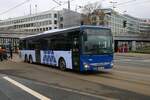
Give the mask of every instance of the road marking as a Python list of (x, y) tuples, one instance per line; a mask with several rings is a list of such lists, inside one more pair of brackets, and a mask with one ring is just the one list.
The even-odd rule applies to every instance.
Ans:
[(20, 83), (6, 76), (4, 77), (3, 78), (16, 86), (27, 92), (32, 95), (41, 100), (52, 100), (49, 98), (44, 96), (33, 90), (29, 88), (24, 85), (23, 85)]
[[(6, 76), (4, 77), (3, 78), (16, 86), (22, 89), (32, 95), (36, 97), (41, 100), (51, 100), (51, 99), (44, 96), (29, 88), (24, 85), (23, 85), (20, 83)], [(118, 100), (113, 98), (97, 95), (91, 94), (89, 93), (83, 92), (76, 90), (66, 88), (54, 86), (49, 86), (56, 89), (60, 89), (68, 92), (73, 92), (78, 94), (83, 95), (94, 97), (106, 100)]]

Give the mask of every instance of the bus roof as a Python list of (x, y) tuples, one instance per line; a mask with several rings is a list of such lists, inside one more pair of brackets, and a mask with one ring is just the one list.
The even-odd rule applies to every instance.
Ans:
[(98, 28), (111, 29), (109, 27), (97, 26), (87, 25), (83, 25), (81, 26), (77, 26), (68, 28), (60, 29), (55, 29), (47, 31), (33, 35), (29, 35), (24, 37), (20, 37), (21, 40), (32, 39), (32, 38), (36, 38), (41, 37), (39, 38), (44, 37), (46, 37), (51, 35), (55, 35), (63, 32), (68, 32), (82, 28)]

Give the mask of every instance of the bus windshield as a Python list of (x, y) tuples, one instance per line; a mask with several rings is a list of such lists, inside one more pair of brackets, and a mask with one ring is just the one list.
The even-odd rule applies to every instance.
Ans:
[(109, 54), (113, 53), (112, 42), (112, 36), (110, 30), (106, 29), (85, 29), (83, 32), (82, 47), (82, 53), (85, 54)]

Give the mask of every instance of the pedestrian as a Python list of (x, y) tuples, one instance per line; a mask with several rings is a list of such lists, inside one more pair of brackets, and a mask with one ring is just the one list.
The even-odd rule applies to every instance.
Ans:
[(3, 51), (1, 47), (0, 48), (0, 61), (4, 60), (3, 59)]
[(10, 58), (13, 59), (13, 54), (11, 53), (13, 52), (12, 49), (11, 45), (9, 49), (10, 53)]
[(3, 58), (7, 60), (7, 53), (5, 48), (3, 48)]

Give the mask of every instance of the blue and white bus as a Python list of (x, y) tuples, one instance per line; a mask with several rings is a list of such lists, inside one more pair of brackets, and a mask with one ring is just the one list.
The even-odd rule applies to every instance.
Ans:
[(83, 72), (84, 71), (103, 71), (112, 69), (113, 65), (113, 40), (110, 28), (105, 27), (95, 26), (82, 25), (82, 26), (73, 27), (64, 29), (60, 29), (52, 30), (41, 33), (35, 35), (31, 35), (26, 37), (21, 38), (20, 41), (21, 52), (20, 52), (22, 60), (26, 62), (33, 63), (37, 63), (55, 66), (60, 68), (62, 70), (70, 69), (79, 71)]

